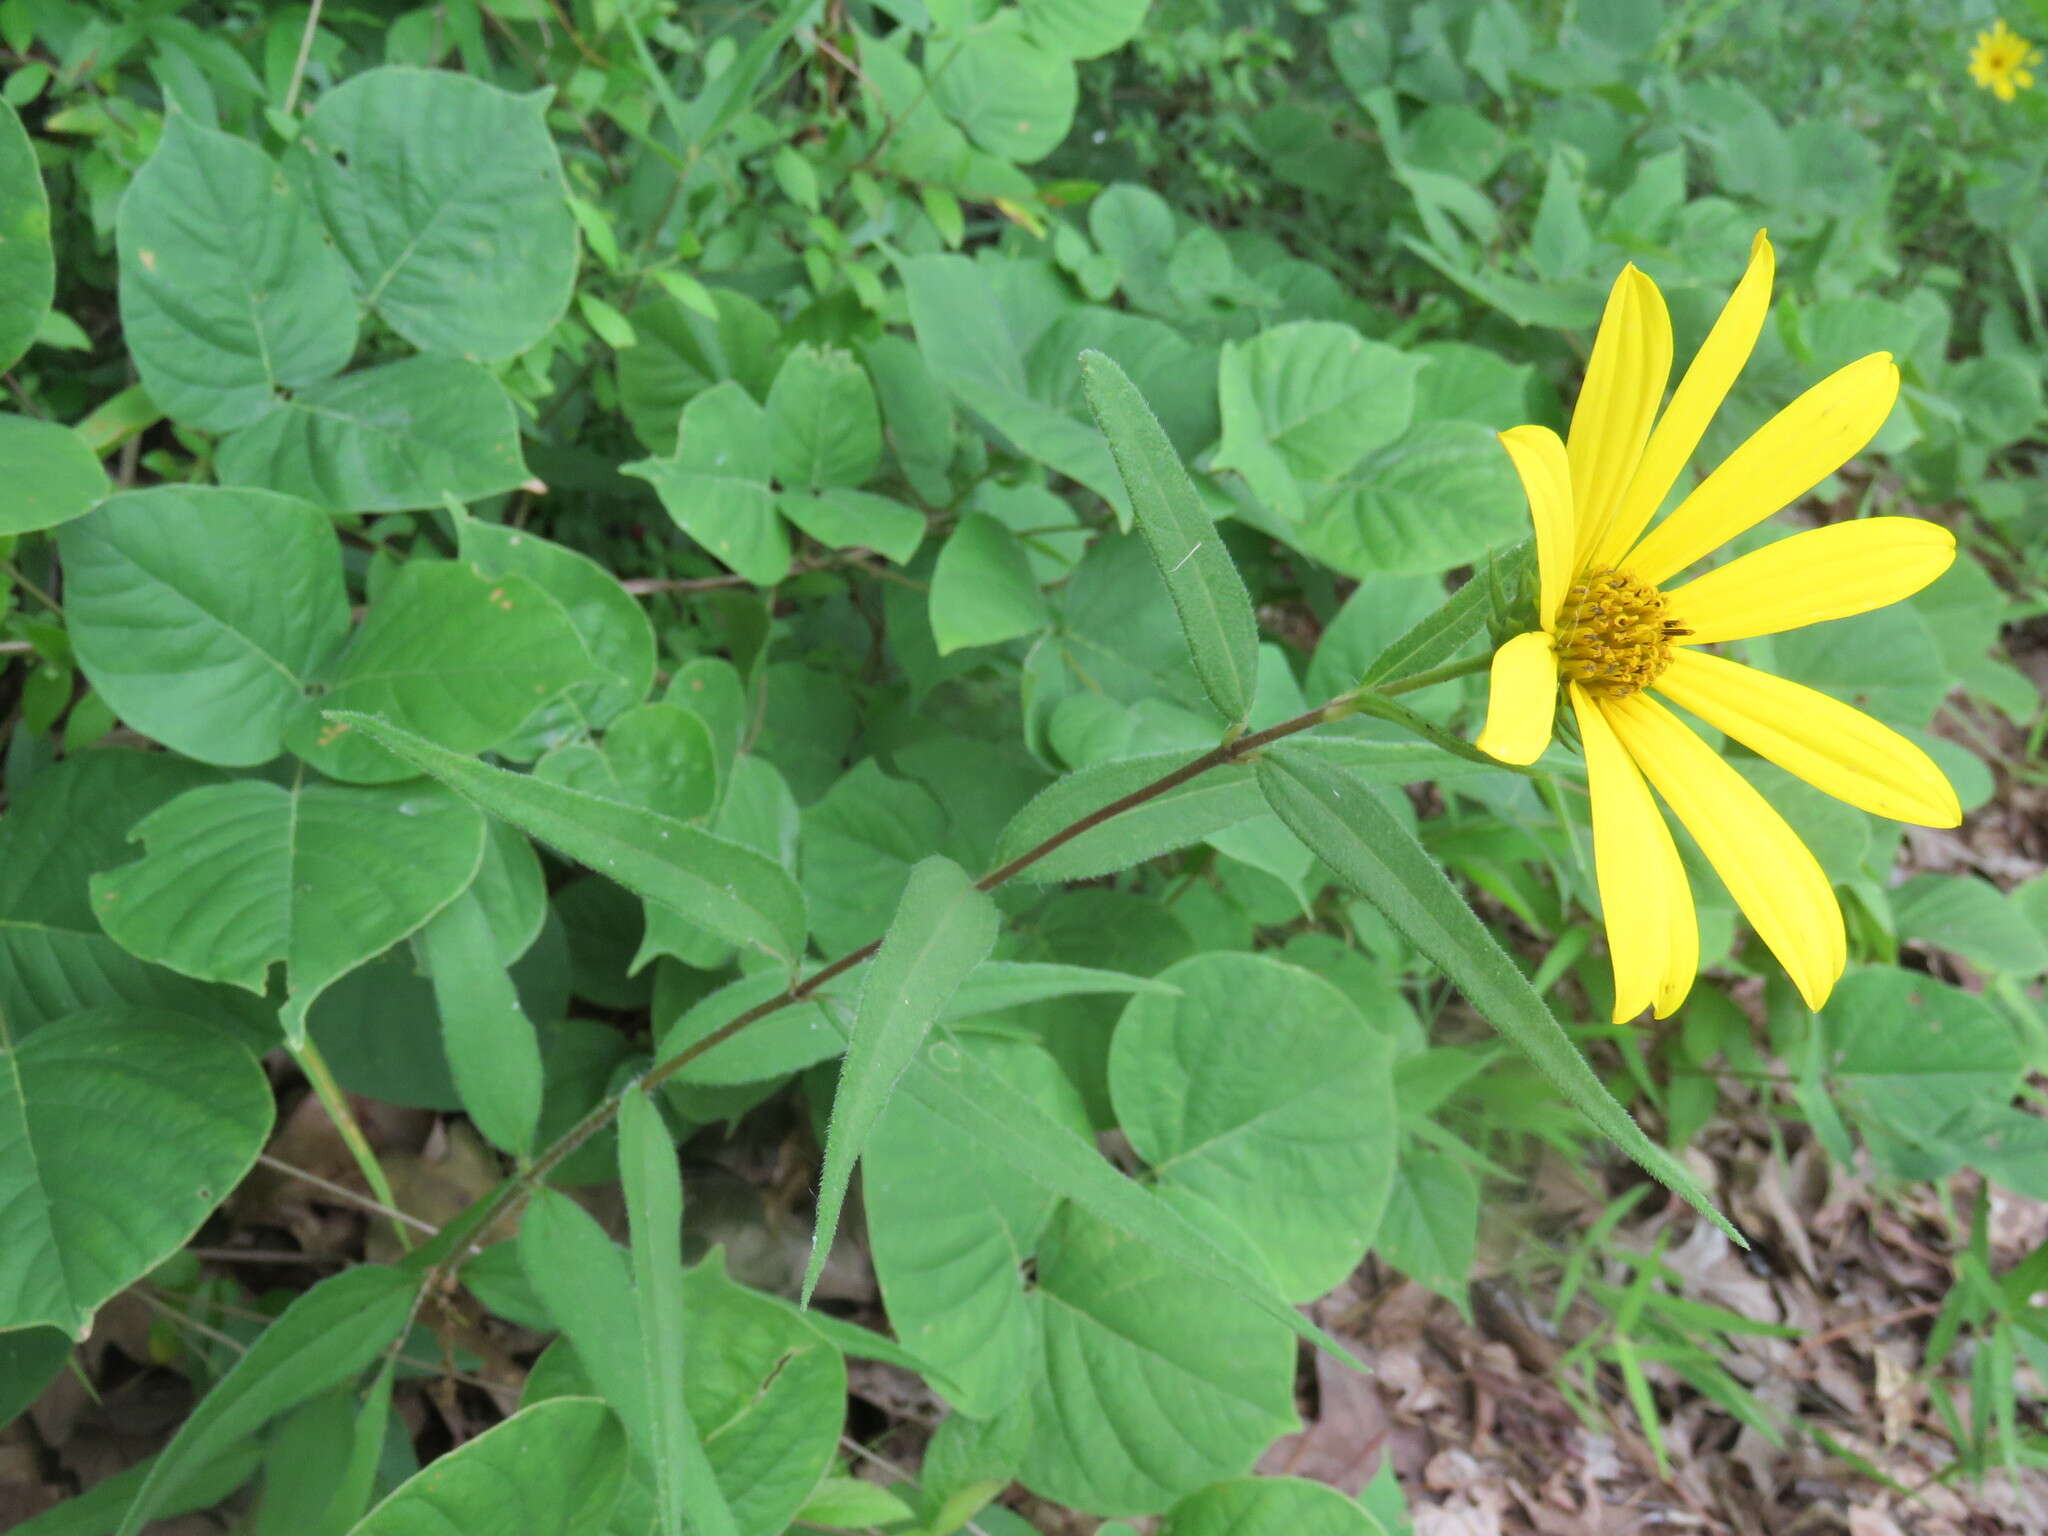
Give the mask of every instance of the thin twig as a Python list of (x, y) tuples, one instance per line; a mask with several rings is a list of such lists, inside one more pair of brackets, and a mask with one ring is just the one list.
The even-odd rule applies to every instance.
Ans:
[(314, 37), (318, 27), (324, 0), (311, 0), (309, 14), (303, 30), (283, 106), (283, 112), (288, 117), (294, 112), (308, 62)]
[(431, 1236), (438, 1235), (439, 1229), (432, 1224), (312, 1173), (281, 1161), (265, 1153), (258, 1156), (259, 1163), (276, 1171), (301, 1180), (321, 1189), (333, 1197), (371, 1213), (383, 1216), (397, 1222), (403, 1222)]

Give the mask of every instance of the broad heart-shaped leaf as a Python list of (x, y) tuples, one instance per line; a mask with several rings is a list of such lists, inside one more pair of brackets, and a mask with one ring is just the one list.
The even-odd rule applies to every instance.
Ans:
[(341, 645), (350, 624), (339, 546), (328, 517), (306, 502), (264, 491), (162, 486), (118, 494), (59, 533), (70, 636), (84, 672), (104, 698), (134, 729), (201, 761), (237, 767), (265, 763), (282, 749), (287, 720), (303, 705), (307, 682)]
[(683, 410), (674, 453), (668, 458), (638, 460), (620, 466), (621, 473), (648, 480), (675, 523), (720, 561), (757, 586), (773, 586), (787, 574), (790, 556), (789, 537), (775, 513), (775, 495), (769, 483), (772, 472), (771, 442), (766, 414), (738, 383), (727, 380), (693, 397)]
[(421, 931), (421, 947), (432, 978), (448, 1064), (465, 1108), (481, 1133), (497, 1147), (522, 1158), (530, 1154), (544, 1096), (544, 1072), (539, 1040), (497, 950), (485, 909), (473, 886), (427, 923)]
[(464, 74), (385, 66), (355, 76), (323, 96), (286, 159), (287, 173), (306, 185), (366, 304), (419, 349), (490, 361), (512, 357), (541, 339), (567, 309), (577, 260), (577, 235), (555, 146), (545, 121), (548, 90), (517, 97)]
[[(9, 482), (6, 498), (0, 502), (0, 537), (54, 527), (82, 516), (107, 496), (110, 487), (97, 456), (78, 433), (63, 425), (10, 414), (0, 414), (0, 462), (8, 466)], [(4, 237), (0, 237), (0, 267), (4, 267)], [(4, 132), (0, 132), (0, 160), (4, 160)]]
[(131, 834), (148, 848), (142, 859), (93, 878), (93, 906), (110, 935), (134, 954), (190, 975), (263, 993), (270, 964), (283, 961), (288, 998), (280, 1018), (292, 1043), (303, 1041), (305, 1010), (334, 980), (413, 932), (470, 885), (484, 857), (485, 823), (473, 807), (431, 785), (365, 789), (314, 783), (288, 788), (264, 781), (246, 780), (188, 791), (142, 821)]
[(1299, 529), (1300, 547), (1344, 573), (1361, 578), (1380, 573), (1435, 572), (1474, 560), (1487, 549), (1510, 542), (1526, 529), (1514, 473), (1492, 432), (1471, 422), (1428, 422), (1417, 425), (1367, 458), (1351, 475), (1331, 489), (1316, 488)]
[(1312, 756), (1283, 746), (1264, 752), (1256, 766), (1258, 785), (1282, 820), (1350, 886), (1374, 905), (1398, 932), (1434, 963), (1492, 1025), (1522, 1049), (1597, 1130), (1651, 1174), (1742, 1243), (1742, 1239), (1677, 1160), (1645, 1135), (1577, 1051), (1535, 989), (1419, 843), (1362, 783)]
[(459, 562), (414, 558), (401, 568), (379, 595), (347, 651), (330, 670), (326, 695), (303, 702), (286, 735), (293, 750), (330, 777), (373, 784), (411, 777), (416, 769), (323, 716), (327, 710), (367, 711), (462, 754), (492, 749), (511, 735), (537, 707), (594, 678), (597, 669), (562, 606), (534, 583), (521, 576), (488, 577)]
[(880, 419), (872, 385), (858, 362), (843, 350), (800, 345), (787, 354), (767, 397), (772, 473), (784, 489), (854, 488), (866, 483), (879, 464), (882, 442)]
[(1077, 79), (1071, 61), (1034, 41), (1000, 19), (963, 38), (935, 37), (927, 44), (927, 72), (933, 102), (983, 148), (1005, 160), (1024, 166), (1040, 159), (1057, 147), (1071, 126), (1078, 99)]
[(1219, 1482), (1189, 1495), (1174, 1506), (1160, 1528), (1159, 1536), (1384, 1536), (1384, 1526), (1358, 1504), (1330, 1485), (1297, 1478), (1242, 1478)]
[(481, 366), (457, 358), (424, 356), (359, 371), (300, 390), (263, 419), (230, 435), (219, 447), (217, 469), (224, 483), (263, 487), (303, 497), (335, 513), (384, 512), (440, 507), (446, 498), (476, 500), (513, 489), (526, 479), (513, 405), (503, 387)]
[[(726, 1277), (723, 1250), (715, 1249), (683, 1278), (685, 1404), (741, 1536), (779, 1536), (830, 1467), (844, 1420), (846, 1384), (845, 1362), (822, 1332), (786, 1303), (749, 1289)], [(613, 1399), (573, 1331), (570, 1350), (557, 1345), (546, 1351), (528, 1376), (526, 1402), (598, 1390)], [(652, 1469), (637, 1456), (612, 1530), (647, 1532), (655, 1516)], [(639, 1323), (630, 1301), (613, 1282), (601, 1282), (598, 1294), (573, 1299), (580, 1312), (593, 1315), (605, 1296), (624, 1300), (623, 1322), (609, 1348), (637, 1347)], [(560, 1262), (560, 1250), (538, 1242), (530, 1250), (522, 1237), (521, 1264)], [(614, 1380), (645, 1372), (645, 1360), (621, 1360), (611, 1369)], [(610, 1247), (591, 1218), (571, 1205), (572, 1217)], [(625, 1258), (611, 1249), (620, 1283), (625, 1279)], [(595, 1251), (586, 1241), (581, 1246), (586, 1258)], [(550, 1283), (574, 1285), (572, 1275)]]
[(219, 773), (173, 754), (103, 749), (73, 755), (39, 772), (0, 818), (0, 1013), (16, 1045), (45, 1024), (101, 1005), (128, 1005), (226, 1028), (258, 1055), (276, 1043), (274, 1009), (235, 989), (200, 982), (135, 958), (106, 935), (91, 907), (89, 876), (132, 857), (127, 835), (133, 824), (186, 790), (221, 781)]
[(1003, 523), (985, 513), (969, 512), (960, 519), (941, 550), (931, 576), (928, 611), (933, 636), (941, 657), (966, 647), (995, 644), (1047, 629), (1051, 617), (1021, 541)]
[(1026, 371), (1026, 347), (1036, 337), (1014, 335), (989, 265), (959, 255), (920, 255), (899, 264), (919, 346), (931, 368), (959, 402), (984, 419), (1022, 453), (1080, 482), (1109, 501), (1128, 528), (1129, 504), (1113, 458), (1101, 435), (1062, 408), (1034, 397)]
[(715, 318), (685, 306), (669, 294), (658, 295), (634, 307), (630, 318), (641, 342), (617, 356), (621, 408), (638, 439), (654, 453), (671, 454), (676, 444), (678, 415), (692, 398), (723, 381), (735, 381), (752, 400), (764, 399), (779, 365), (781, 350), (777, 320), (755, 301), (728, 289), (709, 289)]
[(461, 558), (481, 574), (492, 577), (516, 575), (532, 581), (560, 604), (601, 675), (574, 687), (530, 716), (519, 731), (521, 738), (545, 737), (549, 732), (605, 726), (617, 715), (646, 699), (656, 671), (656, 638), (645, 610), (610, 571), (587, 556), (523, 530), (468, 517), (460, 524)]
[(1027, 33), (1051, 51), (1072, 59), (1091, 59), (1118, 48), (1135, 34), (1145, 18), (1151, 0), (1024, 0), (1020, 7)]
[(226, 1036), (192, 1028), (190, 1019), (158, 1016), (145, 1009), (112, 1009), (45, 1027), (16, 1043), (0, 1021), (0, 1330), (47, 1323), (82, 1338), (98, 1306), (176, 1250), (228, 1194), (252, 1164), (271, 1128), (275, 1101), (251, 1054)]
[(659, 1109), (644, 1092), (629, 1092), (619, 1114), (620, 1175), (631, 1225), (634, 1298), (649, 1379), (649, 1453), (655, 1464), (658, 1502), (665, 1536), (683, 1536), (687, 1526), (700, 1536), (737, 1536), (737, 1528), (687, 1409), (684, 1276), (680, 1250), (683, 1216), (683, 1190), (676, 1148)]
[(48, 200), (31, 142), (13, 105), (0, 101), (0, 369), (11, 368), (29, 348), (52, 304), (55, 275)]
[(435, 1461), (405, 1482), (350, 1530), (350, 1536), (443, 1536), (450, 1531), (524, 1530), (574, 1536), (598, 1536), (613, 1511), (626, 1470), (627, 1440), (616, 1414), (595, 1398), (561, 1397), (527, 1407)]
[(1110, 1048), (1110, 1087), (1121, 1127), (1165, 1187), (1189, 1189), (1227, 1216), (1257, 1247), (1285, 1295), (1306, 1302), (1338, 1284), (1359, 1263), (1381, 1219), (1393, 1171), (1397, 1136), (1390, 1043), (1331, 982), (1264, 955), (1219, 953), (1195, 957), (1168, 968), (1157, 979), (1181, 990), (1179, 997), (1138, 996), (1126, 1006)]
[(1394, 440), (1408, 425), (1414, 406), (1416, 377), (1424, 361), (1381, 343), (1368, 341), (1349, 325), (1304, 320), (1272, 328), (1241, 344), (1224, 347), (1217, 378), (1224, 432), (1213, 461), (1215, 468), (1239, 470), (1263, 500), (1292, 523), (1304, 514), (1298, 481), (1334, 481), (1346, 473), (1368, 452)]
[(1090, 405), (1114, 455), (1136, 518), (1173, 601), (1199, 678), (1216, 708), (1233, 724), (1241, 724), (1251, 712), (1257, 681), (1257, 632), (1248, 592), (1168, 437), (1134, 386), (1114, 361), (1100, 352), (1082, 353), (1082, 371)]
[(922, 514), (889, 497), (844, 487), (827, 487), (816, 492), (792, 491), (779, 494), (775, 503), (782, 516), (825, 546), (840, 549), (862, 547), (874, 549), (895, 563), (904, 565), (915, 555), (927, 528)]
[(1377, 1258), (1465, 1308), (1467, 1280), (1476, 1243), (1479, 1211), (1479, 1185), (1470, 1170), (1450, 1156), (1412, 1147), (1400, 1157), (1386, 1211), (1373, 1247)]
[(868, 964), (828, 1126), (812, 1250), (800, 1297), (806, 1306), (828, 1254), (852, 1169), (875, 1123), (941, 1011), (956, 989), (991, 952), (1000, 922), (995, 904), (956, 863), (935, 854), (914, 867), (877, 955)]
[(357, 311), (346, 268), (298, 191), (287, 184), (266, 154), (244, 139), (198, 126), (184, 113), (171, 112), (158, 150), (136, 175), (120, 205), (116, 232), (123, 336), (150, 397), (167, 415), (191, 427), (218, 433), (251, 424), (277, 408), (279, 389), (310, 386), (342, 370), (356, 347)]
[(1268, 1442), (1296, 1427), (1292, 1390), (1294, 1346), (1282, 1326), (1213, 1279), (1187, 1271), (1168, 1256), (1068, 1204), (1055, 1217), (1038, 1246), (1038, 1299), (1044, 1332), (1045, 1367), (1033, 1386), (1034, 1434), (1019, 1477), (1035, 1494), (1099, 1515), (1153, 1513), (1209, 1482), (1245, 1473)]
[(297, 1297), (232, 1366), (226, 1376), (202, 1399), (161, 1452), (115, 1534), (134, 1536), (193, 1473), (203, 1470), (237, 1442), (248, 1439), (273, 1418), (350, 1380), (404, 1332), (416, 1301), (416, 1278), (403, 1270), (363, 1264), (321, 1281)]
[[(940, 1389), (958, 1412), (982, 1418), (1001, 1412), (1027, 1390), (1038, 1366), (1038, 1323), (1026, 1294), (1022, 1269), (1057, 1201), (1018, 1169), (998, 1159), (907, 1094), (897, 1094), (879, 1119), (864, 1151), (863, 1188), (869, 1243), (893, 1331), (906, 1346), (944, 1375), (949, 1385)], [(965, 1032), (929, 1047), (934, 1053), (973, 1052), (1012, 1095), (1029, 1099), (1067, 1134), (1082, 1142), (1091, 1132), (1079, 1094), (1047, 1053), (1034, 1043)]]
[(667, 905), (732, 943), (754, 946), (793, 965), (802, 957), (807, 928), (803, 897), (788, 873), (765, 856), (676, 819), (482, 764), (381, 719), (348, 714), (340, 719), (494, 816), (499, 816), (648, 900)]

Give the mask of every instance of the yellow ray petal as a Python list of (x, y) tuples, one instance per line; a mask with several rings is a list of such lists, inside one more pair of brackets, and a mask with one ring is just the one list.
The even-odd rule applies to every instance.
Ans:
[(1581, 686), (1571, 684), (1569, 693), (1579, 725), (1589, 780), (1596, 871), (1615, 982), (1614, 1022), (1626, 1022), (1653, 1005), (1658, 1017), (1668, 1017), (1690, 989), (1698, 964), (1698, 929), (1690, 891), (1672, 836), (1637, 769), (1599, 707)]
[(1543, 631), (1551, 631), (1573, 573), (1574, 527), (1570, 468), (1565, 445), (1551, 429), (1534, 425), (1517, 427), (1499, 435), (1527, 494), (1534, 531), (1539, 573), (1538, 619)]
[(1899, 372), (1888, 353), (1874, 353), (1842, 368), (1801, 395), (1743, 443), (1625, 558), (1624, 565), (1641, 579), (1657, 586), (1720, 545), (1797, 499), (1840, 467), (1868, 443), (1889, 414), (1899, 389)]
[(1715, 655), (1680, 649), (1654, 687), (1659, 692), (1769, 760), (1825, 792), (1873, 814), (1928, 826), (1958, 826), (1962, 813), (1955, 790), (1930, 757), (1909, 740), (1859, 710), (1815, 690)]
[(1503, 762), (1519, 765), (1531, 764), (1543, 753), (1552, 735), (1558, 677), (1550, 636), (1540, 631), (1531, 631), (1512, 638), (1497, 650), (1492, 661), (1487, 719), (1475, 745)]
[(1754, 237), (1749, 266), (1684, 375), (1649, 440), (1613, 520), (1590, 560), (1595, 567), (1615, 567), (1661, 506), (1751, 354), (1769, 306), (1774, 274), (1774, 252), (1763, 230)]
[(1716, 568), (1667, 593), (1671, 617), (1690, 631), (1689, 644), (1702, 644), (1761, 636), (1862, 613), (1906, 598), (1940, 576), (1954, 560), (1955, 538), (1948, 529), (1925, 519), (1885, 516), (1829, 525), (1787, 537)]
[(1621, 743), (1700, 846), (1760, 938), (1774, 952), (1810, 1007), (1820, 1009), (1846, 964), (1846, 937), (1840, 910), (1824, 872), (1787, 823), (1748, 782), (1662, 705), (1642, 694), (1604, 701), (1603, 709)]
[(1571, 482), (1576, 502), (1574, 569), (1582, 568), (1602, 539), (1639, 462), (1668, 379), (1672, 352), (1671, 326), (1662, 295), (1648, 276), (1627, 264), (1611, 289), (1567, 438)]

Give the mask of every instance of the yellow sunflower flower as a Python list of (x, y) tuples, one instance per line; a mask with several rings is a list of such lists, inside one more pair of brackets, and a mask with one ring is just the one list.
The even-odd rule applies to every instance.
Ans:
[(1746, 272), (1658, 419), (1672, 360), (1671, 322), (1656, 284), (1630, 264), (1614, 283), (1566, 440), (1537, 425), (1501, 434), (1530, 502), (1539, 572), (1539, 629), (1509, 639), (1494, 656), (1482, 749), (1510, 764), (1533, 763), (1550, 740), (1560, 687), (1576, 718), (1589, 780), (1597, 881), (1609, 935), (1619, 1023), (1650, 1007), (1667, 1017), (1687, 995), (1698, 967), (1698, 931), (1687, 876), (1651, 788), (1686, 828), (1811, 1007), (1819, 1009), (1846, 965), (1844, 922), (1828, 878), (1780, 814), (1656, 695), (1829, 794), (1882, 817), (1947, 827), (1961, 820), (1956, 792), (1925, 752), (1891, 729), (1829, 696), (1700, 649), (1865, 612), (1905, 598), (1939, 576), (1954, 560), (1954, 536), (1936, 523), (1899, 516), (1872, 517), (1799, 532), (1672, 586), (1685, 569), (1803, 495), (1870, 442), (1894, 405), (1900, 377), (1889, 353), (1870, 354), (1814, 385), (1737, 448), (1656, 526), (1648, 527), (1752, 351), (1768, 306), (1775, 258), (1760, 231)]
[(1971, 53), (1968, 67), (1973, 80), (1980, 88), (1990, 91), (2002, 102), (2014, 101), (2017, 90), (2030, 88), (2035, 80), (2030, 68), (2042, 61), (2042, 52), (2011, 31), (2003, 19), (1998, 19), (1990, 31), (1979, 33)]

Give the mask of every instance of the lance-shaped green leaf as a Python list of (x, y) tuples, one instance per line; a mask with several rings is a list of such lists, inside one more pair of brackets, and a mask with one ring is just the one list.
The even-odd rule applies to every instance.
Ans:
[(0, 102), (0, 368), (11, 368), (29, 348), (52, 304), (55, 275), (48, 197), (39, 172), (34, 147), (11, 103)]
[(1359, 681), (1363, 686), (1412, 675), (1447, 661), (1469, 640), (1486, 628), (1495, 591), (1500, 587), (1511, 592), (1517, 589), (1532, 546), (1527, 540), (1504, 553), (1495, 556), (1442, 605), (1415, 623), (1377, 654)]
[(92, 879), (93, 907), (110, 936), (133, 954), (189, 975), (264, 993), (270, 964), (282, 961), (289, 996), (280, 1019), (294, 1045), (304, 1040), (305, 1012), (326, 986), (414, 931), (469, 886), (484, 859), (485, 824), (472, 808), (428, 785), (372, 789), (316, 784), (287, 788), (257, 779), (189, 790), (141, 822), (131, 834), (148, 848), (144, 858)]
[(1677, 1161), (1645, 1135), (1579, 1054), (1536, 990), (1418, 842), (1361, 783), (1309, 755), (1279, 747), (1262, 754), (1256, 769), (1260, 786), (1280, 818), (1350, 886), (1369, 900), (1408, 941), (1442, 970), (1487, 1020), (1519, 1046), (1603, 1135), (1740, 1242), (1740, 1236)]
[(915, 866), (880, 950), (868, 966), (828, 1128), (813, 1246), (801, 1296), (806, 1305), (829, 1252), (852, 1169), (872, 1128), (950, 997), (992, 950), (1000, 921), (994, 902), (953, 861), (934, 855)]
[(1165, 431), (1121, 368), (1106, 355), (1092, 350), (1082, 353), (1083, 378), (1091, 409), (1112, 450), (1138, 524), (1165, 581), (1187, 640), (1197, 674), (1216, 708), (1232, 723), (1242, 723), (1251, 711), (1257, 676), (1257, 631), (1248, 592)]
[(500, 817), (647, 899), (669, 906), (732, 943), (755, 946), (792, 964), (801, 957), (807, 930), (803, 896), (787, 872), (763, 855), (674, 818), (487, 765), (435, 745), (418, 735), (371, 716), (339, 712), (334, 716), (493, 815)]
[(401, 1333), (413, 1312), (416, 1278), (406, 1272), (382, 1266), (358, 1266), (321, 1282), (295, 1299), (200, 1402), (159, 1456), (115, 1534), (133, 1536), (192, 1473), (216, 1461), (237, 1442), (246, 1440), (270, 1420), (354, 1377)]
[(687, 1527), (699, 1536), (737, 1536), (737, 1527), (687, 1408), (685, 1336), (686, 1305), (680, 1247), (683, 1215), (683, 1191), (676, 1150), (657, 1107), (643, 1092), (630, 1092), (619, 1112), (620, 1172), (631, 1230), (635, 1305), (649, 1378), (649, 1453), (655, 1465), (658, 1504), (666, 1536), (682, 1536)]
[(175, 1015), (112, 1004), (45, 1027), (16, 1042), (0, 1017), (0, 1330), (46, 1323), (82, 1338), (99, 1306), (177, 1250), (247, 1173), (271, 1128), (275, 1104), (266, 1079), (250, 1053), (224, 1034), (212, 1034)]
[(462, 1104), (484, 1136), (496, 1146), (523, 1158), (530, 1154), (544, 1096), (544, 1072), (540, 1043), (498, 950), (483, 901), (473, 886), (431, 920), (422, 931), (421, 940), (441, 1021), (443, 1046)]
[(573, 1536), (597, 1536), (605, 1530), (624, 1479), (628, 1444), (616, 1414), (594, 1398), (560, 1397), (529, 1406), (415, 1474), (350, 1530), (350, 1536), (443, 1536), (450, 1531), (530, 1530)]

